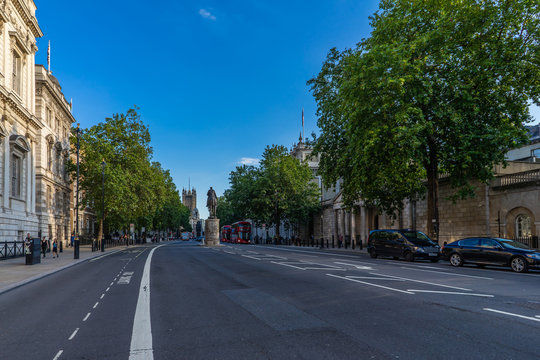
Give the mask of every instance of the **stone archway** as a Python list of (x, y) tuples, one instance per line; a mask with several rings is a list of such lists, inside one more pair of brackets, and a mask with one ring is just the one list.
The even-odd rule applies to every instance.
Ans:
[(506, 216), (506, 233), (508, 238), (514, 238), (518, 235), (516, 229), (516, 221), (522, 221), (527, 218), (529, 219), (530, 231), (530, 236), (534, 236), (538, 234), (536, 234), (536, 229), (534, 225), (536, 220), (534, 215), (532, 211), (525, 207), (516, 207), (509, 211)]

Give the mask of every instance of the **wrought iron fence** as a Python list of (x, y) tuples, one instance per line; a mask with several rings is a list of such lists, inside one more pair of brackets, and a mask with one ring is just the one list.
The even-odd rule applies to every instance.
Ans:
[(0, 241), (0, 260), (3, 260), (11, 258), (20, 257), (24, 256), (24, 241), (4, 241), (2, 244)]
[(515, 240), (523, 244), (524, 244), (533, 249), (539, 249), (539, 245), (538, 236), (529, 236), (525, 237), (517, 237), (513, 240)]

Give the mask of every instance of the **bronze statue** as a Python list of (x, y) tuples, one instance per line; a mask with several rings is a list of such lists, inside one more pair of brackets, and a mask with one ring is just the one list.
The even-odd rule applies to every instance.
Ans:
[(211, 218), (212, 219), (216, 217), (217, 201), (217, 197), (215, 192), (211, 186), (209, 190), (207, 193), (208, 198), (207, 199), (207, 206), (209, 210), (209, 218)]

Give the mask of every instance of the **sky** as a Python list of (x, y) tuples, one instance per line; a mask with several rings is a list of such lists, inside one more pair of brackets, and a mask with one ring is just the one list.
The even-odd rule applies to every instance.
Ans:
[[(35, 0), (38, 23), (45, 35), (38, 40), (37, 64), (47, 65), (47, 43), (51, 42), (51, 70), (58, 79), (67, 100), (73, 99), (73, 115), (82, 128), (89, 128), (116, 113), (123, 113), (136, 105), (152, 136), (153, 161), (159, 161), (165, 169), (169, 169), (178, 189), (193, 187), (198, 191), (197, 204), (202, 218), (207, 218), (206, 193), (211, 185), (219, 196), (229, 187), (228, 174), (242, 163), (250, 164), (259, 159), (266, 146), (274, 144), (289, 146), (298, 141), (301, 130), (301, 112), (305, 111), (305, 135), (316, 132), (316, 104), (306, 82), (318, 74), (329, 50), (334, 47), (340, 50), (353, 47), (370, 33), (369, 18), (378, 8), (378, 0), (217, 0), (209, 1), (187, 0), (117, 0), (111, 1)], [(540, 120), (540, 108), (532, 108), (532, 115)]]

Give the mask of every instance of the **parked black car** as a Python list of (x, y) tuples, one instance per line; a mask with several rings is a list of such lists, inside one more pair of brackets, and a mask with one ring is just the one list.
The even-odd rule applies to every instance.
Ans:
[(379, 256), (387, 256), (395, 258), (393, 259), (403, 258), (407, 261), (413, 261), (418, 258), (424, 259), (428, 259), (433, 262), (439, 261), (439, 253), (440, 247), (426, 235), (420, 231), (406, 230), (372, 230), (369, 236), (367, 250), (372, 258), (376, 258)]
[(514, 240), (498, 238), (475, 237), (473, 238), (467, 238), (452, 242), (444, 246), (441, 251), (443, 257), (449, 260), (451, 265), (458, 267), (466, 263), (472, 263), (481, 266), (489, 265), (510, 266), (514, 272), (524, 272), (528, 271), (529, 267), (540, 267), (540, 252), (530, 249), (525, 245)]

